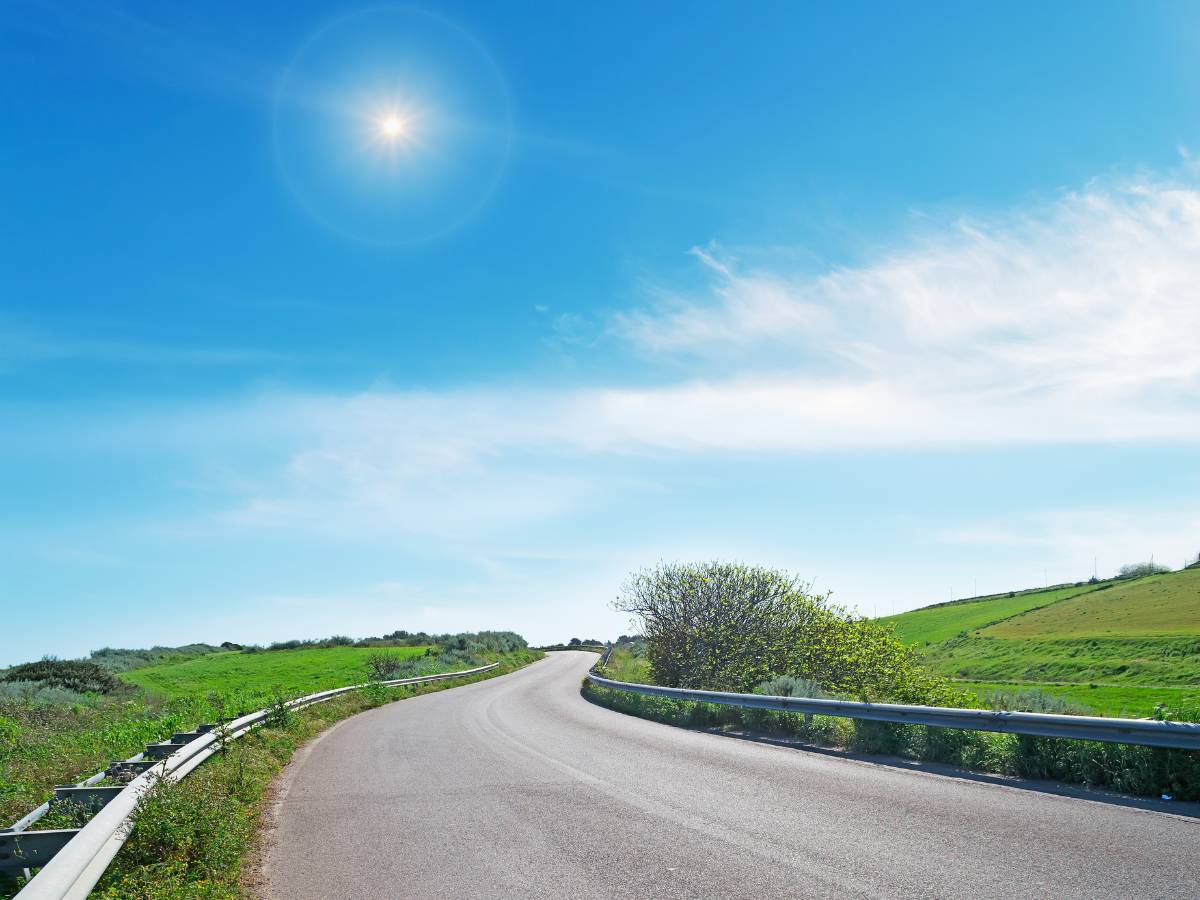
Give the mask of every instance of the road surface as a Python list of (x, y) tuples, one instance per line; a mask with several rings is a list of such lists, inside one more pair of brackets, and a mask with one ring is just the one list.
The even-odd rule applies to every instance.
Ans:
[(277, 900), (355, 898), (466, 898), (957, 897), (1200, 897), (1200, 820), (1131, 806), (683, 730), (626, 716), (588, 703), (579, 696), (579, 684), (594, 654), (559, 653), (514, 674), (377, 708), (343, 722), (298, 755), (283, 777), (262, 873), (267, 897)]

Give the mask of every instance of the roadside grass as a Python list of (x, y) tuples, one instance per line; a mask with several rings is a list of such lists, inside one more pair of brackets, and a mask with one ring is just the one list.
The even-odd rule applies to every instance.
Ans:
[[(243, 896), (242, 874), (261, 814), (264, 791), (298, 747), (338, 720), (376, 706), (501, 675), (542, 658), (541, 651), (519, 650), (502, 655), (490, 654), (487, 661), (501, 662), (497, 670), (470, 677), (431, 684), (390, 688), (372, 686), (296, 712), (229, 745), (226, 751), (208, 760), (189, 777), (175, 784), (161, 783), (144, 800), (128, 840), (92, 895), (107, 900), (222, 900)], [(13, 881), (7, 892), (0, 885), (0, 897), (11, 896), (21, 884)], [(350, 681), (362, 680), (361, 671)]]
[(183, 698), (165, 705), (150, 698), (140, 697), (134, 699), (86, 698), (73, 704), (0, 702), (0, 823), (6, 826), (40, 804), (53, 792), (53, 786), (75, 782), (105, 768), (111, 761), (137, 753), (148, 743), (217, 716), (213, 704), (204, 698)]
[(235, 651), (210, 654), (177, 661), (169, 661), (120, 673), (119, 677), (152, 693), (169, 699), (213, 692), (224, 694), (235, 692), (273, 691), (306, 694), (365, 680), (366, 662), (371, 655), (383, 652), (402, 660), (425, 654), (426, 647), (394, 647), (383, 650), (371, 647), (329, 647), (247, 653)]
[(638, 683), (653, 684), (648, 661), (642, 656), (636, 655), (628, 649), (622, 646), (616, 646), (610, 656), (607, 666), (598, 673), (604, 677), (619, 681)]
[(931, 606), (879, 619), (879, 623), (893, 626), (898, 637), (906, 643), (916, 645), (934, 644), (954, 637), (964, 632), (970, 633), (1033, 610), (1084, 594), (1111, 587), (1112, 582), (1096, 583), (1014, 593), (1011, 597), (1006, 594), (960, 600)]

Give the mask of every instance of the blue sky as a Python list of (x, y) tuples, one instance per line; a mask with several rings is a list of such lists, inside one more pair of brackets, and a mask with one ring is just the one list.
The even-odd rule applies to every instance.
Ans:
[(0, 26), (4, 136), (0, 143), (0, 601), (0, 663), (103, 646), (509, 627), (537, 641), (620, 633), (628, 624), (607, 606), (628, 571), (666, 559), (734, 558), (792, 570), (869, 615), (975, 593), (1080, 578), (1151, 556), (1176, 566), (1200, 550), (1200, 171), (1200, 11), (1192, 4), (922, 4), (904, 8), (873, 4), (441, 4), (412, 9), (335, 4), (71, 4), (15, 2)]

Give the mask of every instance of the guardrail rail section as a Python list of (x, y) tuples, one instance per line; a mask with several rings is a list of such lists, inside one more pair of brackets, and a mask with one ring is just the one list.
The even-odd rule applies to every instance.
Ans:
[(587, 679), (600, 686), (655, 697), (749, 708), (823, 715), (884, 722), (1009, 733), (1024, 735), (1088, 740), (1200, 751), (1200, 724), (1196, 723), (951, 708), (731, 693), (666, 687), (614, 681), (589, 672)]
[[(54, 797), (0, 833), (0, 871), (40, 870), (17, 895), (22, 900), (80, 900), (87, 897), (125, 841), (140, 799), (158, 780), (179, 781), (233, 739), (241, 737), (270, 716), (272, 709), (261, 709), (221, 725), (203, 724), (193, 731), (173, 734), (168, 740), (147, 745), (145, 752), (119, 762), (79, 783), (56, 788)], [(353, 685), (307, 695), (285, 703), (289, 709), (299, 709), (370, 685), (403, 686), (467, 677), (495, 669), (499, 662), (467, 670), (405, 679), (394, 679)], [(58, 802), (78, 802), (94, 814), (82, 828), (28, 830)], [(125, 784), (100, 785), (103, 780), (119, 780)]]

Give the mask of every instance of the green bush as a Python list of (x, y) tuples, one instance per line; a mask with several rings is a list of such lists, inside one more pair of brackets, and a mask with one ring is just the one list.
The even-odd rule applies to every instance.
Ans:
[(829, 603), (828, 595), (812, 594), (810, 586), (784, 572), (734, 563), (712, 562), (697, 564), (665, 564), (633, 574), (623, 586), (615, 607), (634, 616), (642, 626), (648, 660), (656, 683), (672, 686), (747, 693), (771, 677), (786, 676), (818, 682), (830, 692), (863, 700), (966, 706), (970, 696), (924, 668), (915, 651), (898, 640), (890, 629)]
[(53, 688), (79, 693), (113, 694), (125, 689), (125, 685), (104, 669), (95, 663), (78, 660), (60, 660), (47, 658), (37, 662), (22, 664), (7, 669), (0, 677), (3, 682), (30, 682)]

